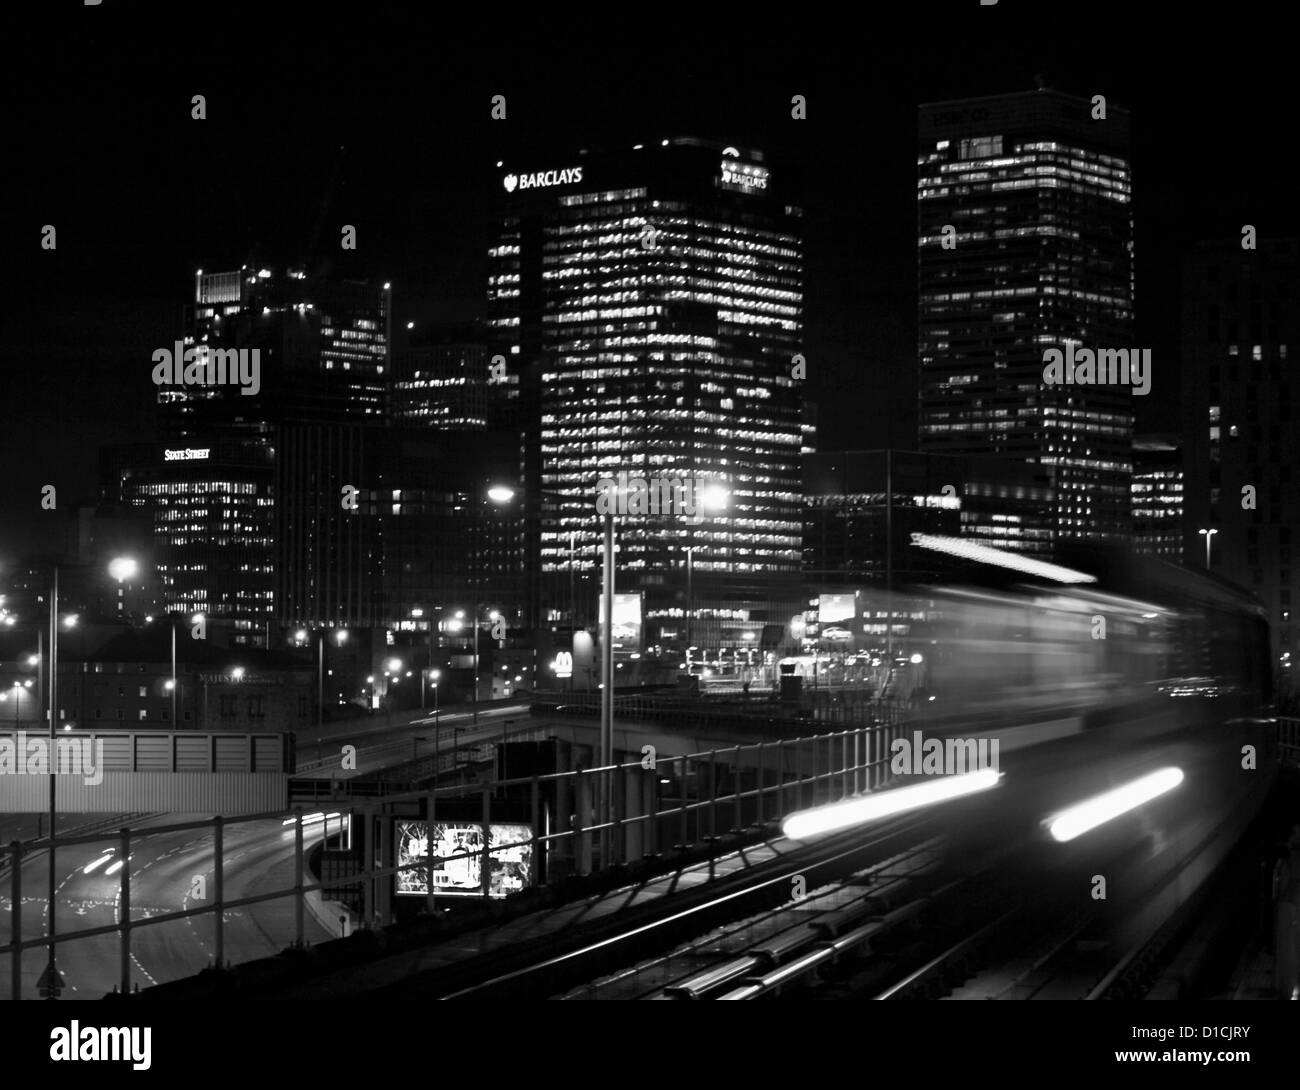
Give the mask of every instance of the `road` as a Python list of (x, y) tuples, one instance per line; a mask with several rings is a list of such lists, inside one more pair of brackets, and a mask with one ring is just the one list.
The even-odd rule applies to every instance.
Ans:
[[(131, 856), (131, 920), (140, 921), (196, 906), (213, 895), (212, 833), (203, 829), (146, 835), (148, 828), (194, 820), (195, 816), (167, 815), (139, 822)], [(57, 929), (60, 933), (115, 924), (120, 918), (120, 849), (111, 841), (61, 848), (56, 857)], [(224, 893), (229, 900), (293, 886), (294, 831), (275, 820), (234, 824), (225, 829)], [(132, 933), (130, 981), (141, 986), (190, 975), (208, 966), (214, 955), (214, 918), (210, 915), (145, 927)], [(295, 912), (292, 897), (225, 911), (225, 959), (240, 963), (279, 952), (294, 940)], [(58, 967), (65, 984), (64, 998), (98, 998), (114, 989), (120, 978), (120, 942), (116, 933), (77, 940), (58, 946)], [(47, 905), (48, 861), (43, 853), (23, 866), (22, 929), (25, 939), (44, 936)], [(37, 997), (37, 981), (48, 959), (44, 949), (24, 951), (22, 997)], [(304, 939), (310, 943), (333, 937), (309, 910), (304, 919)], [(8, 880), (0, 897), (0, 925), (7, 941), (10, 932), (12, 907)], [(9, 955), (0, 955), (0, 990), (7, 998), (10, 975)], [(320, 839), (320, 825), (306, 829), (306, 847)]]
[[(538, 723), (529, 718), (529, 705), (513, 704), (506, 706), (479, 707), (477, 729), (471, 726), (474, 719), (472, 711), (449, 711), (436, 717), (438, 740), (434, 737), (435, 716), (427, 716), (400, 723), (376, 724), (371, 720), (328, 726), (318, 736), (315, 731), (297, 733), (298, 762), (295, 774), (296, 778), (349, 778), (419, 757), (433, 755), (436, 744), (444, 754), (457, 744), (462, 747), (501, 740), (503, 719), (514, 718), (519, 720), (512, 733), (537, 729)], [(343, 748), (346, 744), (357, 748), (355, 769), (342, 768)]]

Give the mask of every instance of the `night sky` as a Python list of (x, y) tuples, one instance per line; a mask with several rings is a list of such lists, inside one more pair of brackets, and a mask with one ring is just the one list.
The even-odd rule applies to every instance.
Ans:
[[(1056, 88), (1132, 110), (1139, 345), (1154, 348), (1155, 392), (1137, 400), (1140, 428), (1176, 428), (1178, 255), (1197, 238), (1235, 236), (1249, 222), (1264, 236), (1293, 233), (1293, 38), (1269, 15), (1252, 24), (1249, 5), (1207, 8), (1225, 22), (1207, 25), (1179, 6), (1176, 27), (1137, 27), (1123, 6), (1001, 2), (825, 8), (727, 5), (722, 16), (700, 17), (701, 6), (573, 9), (548, 5), (549, 20), (486, 7), (477, 25), (448, 20), (443, 5), (279, 5), (269, 21), (257, 5), (180, 8), (106, 1), (97, 8), (69, 6), (42, 15), (48, 48), (5, 58), (7, 195), (3, 205), (5, 304), (0, 330), (2, 443), (0, 563), (55, 544), (63, 518), (39, 510), (40, 485), (55, 483), (63, 510), (92, 494), (99, 444), (152, 438), (151, 351), (177, 337), (194, 270), (324, 258), (338, 275), (392, 279), (397, 326), (479, 317), (502, 157), (551, 167), (580, 149), (694, 135), (765, 148), (776, 170), (793, 163), (804, 175), (807, 237), (806, 338), (810, 394), (819, 404), (821, 448), (915, 446), (915, 112), (918, 102), (1031, 89), (1040, 73)], [(357, 225), (358, 251), (339, 250), (343, 223)], [(808, 121), (790, 120), (790, 97), (808, 96)], [(507, 95), (508, 120), (489, 119), (491, 95)], [(191, 95), (207, 95), (207, 121), (190, 120)], [(44, 223), (58, 227), (57, 251), (39, 248)]]

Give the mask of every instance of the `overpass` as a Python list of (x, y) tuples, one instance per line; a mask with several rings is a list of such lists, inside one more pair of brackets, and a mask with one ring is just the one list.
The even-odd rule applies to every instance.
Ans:
[(283, 808), (287, 803), (287, 784), (292, 765), (293, 736), (282, 732), (240, 733), (177, 731), (68, 730), (59, 733), (53, 744), (44, 732), (0, 731), (0, 813), (16, 814), (48, 812), (51, 771), (56, 785), (56, 807), (59, 814), (133, 812), (203, 812), (227, 814), (253, 813)]

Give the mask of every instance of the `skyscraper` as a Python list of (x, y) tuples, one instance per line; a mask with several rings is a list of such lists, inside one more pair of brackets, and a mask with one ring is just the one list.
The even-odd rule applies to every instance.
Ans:
[[(787, 580), (795, 596), (799, 566), (802, 399), (793, 371), (802, 336), (803, 254), (796, 189), (788, 172), (770, 166), (761, 152), (680, 137), (613, 152), (528, 164), (502, 164), (502, 229), (490, 253), (490, 323), (510, 369), (521, 372), (521, 399), (534, 405), (540, 424), (536, 446), (528, 451), (526, 493), (559, 493), (565, 502), (544, 509), (537, 548), (542, 573), (567, 571), (572, 534), (579, 570), (593, 571), (599, 564), (601, 530), (594, 503), (597, 481), (624, 473), (642, 478), (692, 480), (697, 488), (726, 489), (726, 508), (684, 519), (675, 514), (638, 515), (619, 520), (618, 592), (646, 592), (647, 639), (685, 646), (684, 609), (697, 613), (691, 639), (718, 643), (765, 622), (771, 587)], [(693, 559), (694, 602), (685, 600), (688, 549)]]
[(1134, 469), (1132, 483), (1132, 510), (1135, 551), (1143, 555), (1156, 556), (1174, 563), (1182, 563), (1184, 555), (1184, 472), (1181, 446), (1176, 436), (1142, 435), (1134, 439)]
[[(309, 278), (303, 269), (244, 268), (227, 272), (197, 274), (181, 340), (155, 354), (162, 447), (151, 464), (137, 467), (124, 487), (126, 501), (151, 510), (165, 602), (171, 612), (204, 612), (213, 622), (231, 626), (237, 643), (266, 646), (273, 626), (306, 623), (375, 624), (381, 617), (382, 534), (378, 511), (379, 451), (384, 435), (389, 362), (390, 286)], [(342, 492), (349, 485), (357, 490), (355, 507), (343, 507)]]
[(1128, 531), (1133, 388), (1115, 385), (1044, 384), (1044, 352), (1050, 348), (1129, 349), (1133, 322), (1133, 234), (1126, 111), (1042, 88), (1032, 92), (922, 105), (919, 113), (918, 152), (920, 448), (941, 453), (986, 454), (1048, 466), (1056, 479), (1055, 528), (1058, 539), (1122, 540)]
[(1184, 265), (1182, 339), (1183, 393), (1186, 480), (1184, 548), (1188, 563), (1207, 564), (1212, 571), (1254, 592), (1266, 607), (1281, 671), (1283, 693), (1295, 692), (1296, 625), (1293, 619), (1296, 533), (1300, 528), (1300, 487), (1296, 467), (1300, 457), (1300, 431), (1296, 424), (1296, 385), (1291, 370), (1300, 339), (1300, 242), (1293, 238), (1263, 239), (1254, 250), (1243, 249), (1240, 239), (1200, 244)]

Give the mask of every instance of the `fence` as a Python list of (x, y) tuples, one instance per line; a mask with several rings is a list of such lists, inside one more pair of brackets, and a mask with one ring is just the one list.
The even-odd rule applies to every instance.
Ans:
[[(663, 757), (642, 757), (609, 766), (487, 782), (429, 788), (331, 807), (361, 843), (361, 869), (321, 881), (308, 881), (305, 834), (322, 816), (299, 809), (185, 822), (108, 835), (58, 836), (0, 848), (12, 865), (8, 874), (12, 907), (9, 942), (0, 949), (10, 960), (10, 995), (21, 996), (23, 953), (41, 948), (58, 949), (95, 936), (118, 935), (118, 989), (129, 991), (132, 977), (131, 939), (140, 929), (209, 916), (215, 964), (225, 964), (227, 912), (292, 897), (295, 903), (293, 946), (304, 944), (306, 895), (360, 887), (362, 926), (372, 927), (384, 917), (399, 873), (422, 872), (430, 908), (436, 895), (435, 875), (449, 864), (477, 871), (482, 897), (492, 896), (493, 856), (498, 853), (527, 854), (528, 884), (621, 863), (658, 853), (665, 847), (685, 848), (733, 830), (780, 818), (792, 811), (879, 787), (889, 778), (889, 744), (902, 730), (901, 724), (875, 724), (854, 729)], [(49, 934), (39, 937), (23, 938), (24, 858), (31, 852), (115, 842), (121, 858), (117, 923)], [(131, 850), (147, 837), (208, 829), (212, 838), (211, 902), (143, 918), (133, 918)], [(292, 886), (231, 899), (225, 898), (224, 838), (228, 829), (244, 823), (275, 820), (294, 827)], [(433, 835), (426, 835), (427, 852), (416, 860), (398, 866), (391, 819), (404, 803), (425, 817), (427, 833), (438, 819), (438, 807), (479, 799), (481, 847), (435, 856)], [(491, 844), (494, 799), (512, 796), (528, 803), (532, 835), (525, 841)]]
[[(22, 953), (112, 934), (118, 935), (119, 989), (131, 989), (131, 938), (140, 929), (209, 915), (215, 964), (225, 964), (225, 915), (232, 910), (289, 898), (294, 899), (294, 946), (304, 944), (306, 895), (360, 887), (362, 926), (372, 927), (386, 917), (397, 875), (422, 872), (429, 908), (438, 894), (434, 875), (451, 863), (477, 872), (480, 896), (492, 896), (493, 854), (526, 852), (529, 884), (585, 872), (708, 841), (720, 834), (781, 818), (794, 811), (879, 788), (889, 783), (891, 744), (909, 728), (902, 716), (845, 730), (670, 756), (649, 755), (604, 767), (408, 791), (379, 799), (336, 805), (341, 826), (345, 814), (354, 839), (360, 832), (361, 869), (319, 881), (307, 881), (306, 831), (323, 818), (300, 809), (187, 822), (110, 835), (58, 836), (0, 848), (11, 864), (8, 876), (11, 898), (10, 941), (0, 949), (9, 959), (11, 997), (22, 995)], [(23, 939), (24, 858), (33, 851), (115, 842), (121, 854), (118, 920), (113, 924)], [(131, 847), (147, 837), (203, 829), (212, 832), (212, 903), (143, 918), (132, 918)], [(227, 829), (243, 823), (274, 820), (294, 827), (292, 886), (228, 900), (224, 895), (225, 865), (223, 842)], [(434, 853), (434, 836), (426, 835), (426, 855), (399, 865), (389, 821), (404, 804), (417, 816), (423, 810), (427, 835), (438, 819), (438, 806), (477, 800), (482, 846), (441, 856)], [(532, 833), (526, 840), (491, 844), (494, 802), (512, 795), (528, 807)], [(1300, 757), (1300, 719), (1278, 720), (1279, 745), (1292, 761)], [(543, 822), (544, 806), (554, 821)]]
[(1300, 765), (1300, 718), (1288, 717), (1280, 717), (1278, 721), (1278, 741), (1281, 759), (1283, 763), (1294, 767)]

